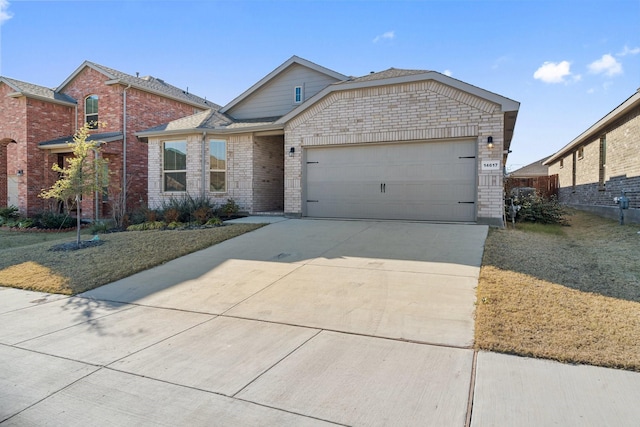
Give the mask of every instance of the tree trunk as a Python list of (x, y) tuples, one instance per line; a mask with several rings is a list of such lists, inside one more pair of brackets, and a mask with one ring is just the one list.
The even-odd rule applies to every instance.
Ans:
[(81, 217), (80, 196), (76, 194), (76, 206), (77, 224), (77, 228), (76, 243), (78, 248), (80, 248), (81, 240)]

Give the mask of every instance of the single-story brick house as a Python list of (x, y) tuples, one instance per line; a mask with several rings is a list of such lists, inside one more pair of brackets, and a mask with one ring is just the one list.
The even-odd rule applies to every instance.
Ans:
[(281, 211), (290, 216), (300, 217), (395, 219), (471, 222), (503, 225), (503, 169), (511, 141), (519, 107), (518, 102), (433, 71), (392, 69), (356, 78), (346, 76), (298, 57), (293, 56), (224, 107), (210, 110), (136, 133), (137, 137), (149, 143), (149, 205), (153, 208), (169, 198), (186, 194), (210, 197), (222, 202), (231, 197), (247, 212)]
[[(53, 89), (5, 77), (0, 77), (0, 207), (16, 205), (22, 214), (31, 216), (50, 207), (50, 202), (37, 197), (43, 189), (49, 188), (58, 177), (52, 169), (54, 162), (62, 166), (72, 150), (67, 143), (72, 141), (74, 132), (85, 123), (98, 121), (106, 124), (105, 128), (96, 129), (89, 138), (102, 143), (103, 156), (108, 159), (114, 187), (127, 192), (125, 200), (133, 207), (147, 200), (147, 145), (138, 141), (134, 136), (134, 132), (219, 106), (151, 76), (135, 77), (86, 60), (57, 88)], [(106, 198), (84, 197), (82, 204), (82, 216), (87, 219), (109, 216), (114, 194)]]
[(571, 206), (613, 218), (619, 218), (619, 209), (614, 200), (624, 190), (630, 202), (629, 209), (625, 214), (625, 219), (635, 222), (640, 222), (640, 89), (625, 101), (544, 162), (549, 168), (549, 174), (559, 174), (559, 198), (561, 202)]

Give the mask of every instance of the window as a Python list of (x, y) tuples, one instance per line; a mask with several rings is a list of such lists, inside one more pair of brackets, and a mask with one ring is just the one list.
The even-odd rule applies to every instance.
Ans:
[(186, 141), (173, 141), (169, 142), (164, 142), (163, 149), (163, 180), (165, 192), (182, 192), (186, 191), (186, 168), (187, 146)]
[(299, 104), (297, 103), (301, 103), (303, 99), (303, 95), (302, 86), (296, 86), (294, 89), (294, 103)]
[(599, 168), (599, 189), (604, 191), (605, 186), (605, 182), (606, 160), (606, 136), (602, 136), (600, 139), (600, 143)]
[(214, 192), (226, 192), (226, 140), (209, 140), (209, 162), (210, 176), (209, 191)]
[(584, 147), (580, 147), (577, 152), (577, 155), (578, 159), (583, 159), (584, 157)]
[(97, 129), (98, 125), (98, 95), (89, 95), (85, 100), (85, 123), (89, 124), (90, 129)]
[(562, 168), (564, 167), (564, 159), (562, 159), (564, 158), (560, 159), (560, 163), (559, 167)]

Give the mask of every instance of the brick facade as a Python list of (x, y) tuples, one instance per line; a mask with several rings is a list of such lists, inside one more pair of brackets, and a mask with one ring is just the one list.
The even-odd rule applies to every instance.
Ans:
[[(640, 216), (640, 105), (637, 105), (618, 119), (608, 124), (599, 132), (582, 143), (573, 147), (549, 165), (549, 174), (559, 174), (559, 198), (562, 203), (594, 211), (613, 218), (617, 217), (619, 213), (613, 198), (621, 195), (623, 189), (630, 201), (630, 215)], [(602, 136), (606, 141), (606, 164), (604, 168), (604, 186), (600, 182), (600, 142)]]
[[(108, 84), (111, 78), (90, 66), (85, 66), (58, 91), (77, 101), (77, 108), (27, 96), (17, 98), (7, 97), (13, 90), (6, 85), (0, 83), (0, 138), (14, 138), (18, 143), (7, 148), (7, 173), (0, 180), (0, 184), (6, 193), (7, 177), (22, 169), (23, 176), (18, 177), (18, 205), (22, 214), (31, 216), (41, 210), (51, 208), (53, 203), (38, 197), (42, 190), (50, 187), (58, 176), (51, 169), (52, 165), (58, 162), (58, 154), (38, 147), (41, 142), (69, 136), (85, 123), (85, 98), (91, 95), (98, 95), (98, 120), (107, 126), (94, 132), (122, 132), (126, 137), (120, 140), (109, 142), (102, 146), (103, 155), (109, 160), (109, 169), (111, 173), (112, 188), (121, 191), (123, 174), (123, 146), (126, 140), (127, 204), (128, 211), (147, 202), (147, 186), (148, 176), (147, 145), (135, 138), (135, 132), (192, 114), (205, 109), (195, 107), (191, 104), (122, 84)], [(82, 217), (89, 219), (94, 218), (94, 197), (84, 197), (82, 205)], [(100, 201), (98, 216), (105, 217), (110, 214), (109, 201)], [(125, 91), (126, 95), (126, 130), (124, 124)], [(6, 200), (0, 199), (0, 205), (6, 205)], [(64, 149), (57, 151), (71, 151)]]
[[(302, 215), (302, 205), (304, 148), (312, 146), (414, 141), (443, 140), (450, 138), (472, 138), (478, 140), (478, 165), (484, 160), (502, 161), (504, 116), (498, 105), (483, 99), (435, 81), (420, 81), (411, 83), (348, 90), (332, 93), (287, 123), (285, 127), (285, 147), (295, 147), (296, 157), (285, 157), (285, 212), (292, 215)], [(503, 216), (503, 169), (484, 171), (478, 166), (477, 221), (501, 225)], [(494, 146), (491, 150), (487, 148), (486, 142), (488, 135), (493, 137)]]
[[(228, 199), (233, 199), (243, 212), (253, 213), (267, 211), (281, 211), (283, 207), (283, 197), (284, 153), (282, 136), (256, 136), (250, 133), (244, 134), (218, 135), (206, 135), (204, 149), (205, 161), (203, 166), (202, 157), (203, 149), (202, 144), (203, 134), (190, 134), (181, 136), (162, 138), (158, 137), (150, 138), (148, 143), (149, 163), (149, 173), (148, 190), (150, 207), (157, 208), (170, 199), (189, 195), (193, 197), (203, 195), (219, 205), (226, 203)], [(164, 141), (187, 141), (187, 192), (163, 192), (163, 183), (163, 145)], [(223, 140), (227, 142), (227, 170), (226, 177), (228, 189), (224, 192), (209, 192), (209, 139)], [(205, 191), (201, 190), (204, 182)]]

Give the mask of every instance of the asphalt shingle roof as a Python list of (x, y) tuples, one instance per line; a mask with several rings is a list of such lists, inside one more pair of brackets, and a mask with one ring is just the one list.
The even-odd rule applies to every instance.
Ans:
[(182, 118), (154, 127), (144, 130), (144, 133), (150, 132), (169, 131), (192, 130), (238, 129), (272, 124), (280, 117), (272, 117), (255, 119), (241, 120), (236, 120), (216, 109), (211, 109), (186, 117)]
[(390, 68), (380, 72), (375, 72), (361, 77), (353, 78), (347, 81), (336, 83), (341, 84), (356, 82), (362, 82), (369, 81), (386, 79), (391, 78), (402, 77), (411, 75), (424, 74), (430, 72), (427, 70), (412, 70), (404, 69)]
[(64, 94), (57, 92), (53, 89), (42, 86), (5, 77), (0, 77), (0, 81), (4, 81), (18, 92), (22, 93), (27, 96), (30, 95), (48, 99), (72, 103), (76, 103), (76, 100)]
[(188, 102), (202, 105), (205, 108), (212, 108), (217, 109), (221, 108), (219, 105), (174, 86), (167, 83), (163, 80), (152, 76), (136, 77), (102, 65), (87, 61), (88, 64), (120, 81), (125, 84), (130, 84), (134, 87), (164, 94), (171, 97), (184, 100)]
[[(118, 140), (123, 138), (123, 134), (120, 132), (109, 132), (105, 133), (101, 133), (89, 135), (86, 140), (87, 142), (96, 141), (102, 141), (109, 142)], [(68, 144), (73, 142), (73, 135), (63, 137), (47, 141), (41, 142), (37, 145), (44, 147), (53, 145)]]

